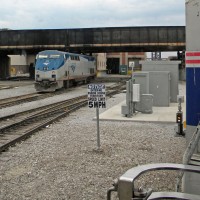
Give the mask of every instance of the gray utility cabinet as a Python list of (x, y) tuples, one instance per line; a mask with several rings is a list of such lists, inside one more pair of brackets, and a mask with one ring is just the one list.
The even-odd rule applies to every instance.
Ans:
[[(133, 80), (134, 78), (136, 84), (140, 84), (140, 95), (149, 94), (153, 94), (153, 106), (158, 106), (162, 107), (162, 106), (166, 107), (170, 105), (170, 100), (171, 78), (171, 73), (167, 71), (156, 71), (146, 72), (143, 71), (139, 72), (135, 72), (133, 75)], [(138, 103), (138, 109), (142, 109), (143, 102), (139, 102), (141, 103)], [(143, 97), (141, 97), (141, 101), (145, 98), (147, 97), (145, 96)], [(148, 97), (148, 98), (152, 98), (152, 97)]]
[(153, 113), (153, 95), (151, 94), (142, 94), (140, 98), (140, 102), (137, 102), (135, 106), (135, 109), (140, 112), (144, 113), (149, 114)]
[(179, 77), (179, 67), (180, 61), (176, 61), (162, 60), (158, 61), (157, 60), (153, 61), (140, 61), (140, 64), (142, 64), (142, 71), (169, 71), (171, 75), (170, 91), (171, 101), (172, 102), (177, 102), (177, 96), (179, 93), (178, 87)]
[(150, 81), (149, 89), (149, 93), (152, 94), (153, 94), (153, 105), (155, 106), (166, 107), (170, 106), (170, 72), (152, 71), (153, 72), (149, 72), (149, 83)]
[(140, 95), (145, 94), (149, 94), (149, 72), (134, 72), (132, 77), (135, 81), (136, 84), (140, 84)]

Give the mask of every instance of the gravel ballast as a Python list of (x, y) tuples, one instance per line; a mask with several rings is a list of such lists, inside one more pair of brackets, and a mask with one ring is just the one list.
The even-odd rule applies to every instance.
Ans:
[[(96, 121), (92, 119), (97, 115), (95, 109), (84, 107), (58, 122), (51, 125), (40, 131), (28, 139), (5, 152), (0, 155), (0, 200), (24, 199), (59, 200), (75, 200), (79, 199), (90, 200), (97, 200), (106, 199), (106, 192), (112, 185), (114, 179), (118, 178), (129, 169), (135, 166), (150, 163), (170, 162), (171, 163), (181, 163), (183, 154), (185, 150), (185, 139), (180, 137), (174, 137), (174, 124), (158, 123), (121, 122), (109, 121), (100, 121), (101, 150), (97, 152), (97, 135)], [(161, 172), (147, 174), (140, 179), (137, 184), (140, 186), (144, 185), (159, 190), (174, 190), (176, 180), (174, 172), (169, 173), (160, 171)], [(124, 99), (124, 94), (119, 94), (107, 100), (107, 109), (123, 101)], [(117, 199), (116, 195), (113, 195), (113, 199)], [(99, 109), (102, 112), (106, 109)]]

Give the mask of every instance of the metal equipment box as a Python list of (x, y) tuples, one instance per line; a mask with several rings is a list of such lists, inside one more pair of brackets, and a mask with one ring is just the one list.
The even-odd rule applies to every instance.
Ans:
[(128, 71), (128, 69), (127, 65), (120, 65), (119, 68), (119, 74), (123, 75), (127, 75)]
[(121, 106), (121, 114), (126, 116), (127, 115), (130, 113), (128, 106), (125, 104)]
[[(170, 104), (170, 99), (171, 95), (170, 91), (171, 87), (170, 78), (170, 72), (162, 71), (151, 71), (147, 72), (143, 71), (142, 72), (138, 72), (133, 74), (133, 79), (134, 79), (136, 84), (140, 84), (140, 95), (145, 94), (153, 94), (153, 105), (156, 106), (169, 106)], [(176, 97), (176, 102), (177, 100), (177, 95)]]
[(154, 106), (167, 107), (170, 105), (170, 72), (152, 71), (153, 72), (149, 72), (149, 83), (150, 81), (149, 89), (149, 93), (154, 95), (153, 104)]
[(153, 113), (153, 95), (151, 94), (142, 94), (140, 98), (141, 98), (140, 101), (141, 102), (137, 102), (135, 107), (137, 111), (147, 114), (149, 114)]
[(140, 92), (141, 96), (143, 94), (149, 94), (149, 72), (134, 72), (132, 77), (135, 81), (135, 84), (140, 84)]
[(177, 102), (177, 96), (179, 93), (178, 87), (179, 77), (179, 67), (180, 61), (174, 61), (162, 60), (160, 61), (140, 61), (140, 64), (142, 64), (142, 71), (147, 71), (145, 72), (152, 71), (169, 71), (171, 75), (170, 91), (171, 101), (172, 102)]
[(133, 102), (139, 102), (140, 100), (140, 84), (133, 84)]

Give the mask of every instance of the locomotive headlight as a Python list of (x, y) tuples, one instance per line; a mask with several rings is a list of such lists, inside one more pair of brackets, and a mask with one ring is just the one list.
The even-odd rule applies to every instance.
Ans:
[(36, 74), (36, 79), (37, 81), (40, 76), (39, 74)]
[(56, 79), (56, 76), (55, 71), (52, 71), (52, 78)]
[(52, 78), (56, 79), (56, 75), (54, 74), (52, 74)]

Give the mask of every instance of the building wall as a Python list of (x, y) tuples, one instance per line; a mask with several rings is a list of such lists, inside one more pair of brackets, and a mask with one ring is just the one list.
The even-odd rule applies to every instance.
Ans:
[(34, 64), (35, 62), (35, 57), (37, 56), (33, 55), (27, 55), (26, 52), (23, 52), (22, 55), (9, 55), (10, 59), (9, 74), (9, 76), (13, 76), (26, 75), (24, 74), (28, 75), (29, 74), (29, 70), (30, 64)]
[(26, 55), (22, 54), (24, 55), (9, 55), (10, 59), (9, 74), (11, 76), (21, 75), (24, 74), (28, 73), (28, 71), (27, 60)]
[(106, 53), (98, 53), (97, 56), (97, 70), (100, 71), (105, 71), (106, 69)]
[(10, 58), (6, 55), (0, 55), (0, 79), (4, 79), (8, 77), (9, 75), (9, 71), (8, 67), (10, 64)]
[(128, 70), (130, 74), (132, 72), (132, 68), (131, 64), (134, 63), (134, 67), (137, 69), (141, 69), (140, 68), (139, 60), (145, 60), (147, 57), (146, 53), (142, 52), (123, 52), (119, 53), (107, 53), (107, 59), (110, 58), (119, 58), (120, 62), (119, 61), (119, 65), (124, 65), (128, 66)]
[(9, 55), (9, 56), (11, 59), (11, 63), (10, 64), (11, 66), (16, 65), (26, 65), (27, 63), (26, 56), (24, 55)]
[(106, 57), (106, 53), (97, 53), (92, 55), (96, 57), (97, 76), (101, 76), (105, 74), (106, 74), (106, 67), (107, 69), (106, 63), (107, 59)]
[(120, 53), (107, 53), (107, 58), (120, 58), (120, 65), (128, 65), (128, 59), (132, 58), (133, 59), (138, 58), (142, 60), (146, 59), (147, 55), (146, 57), (146, 53), (142, 52), (124, 52)]
[(35, 64), (36, 55), (27, 55), (27, 65), (30, 66), (30, 64)]

